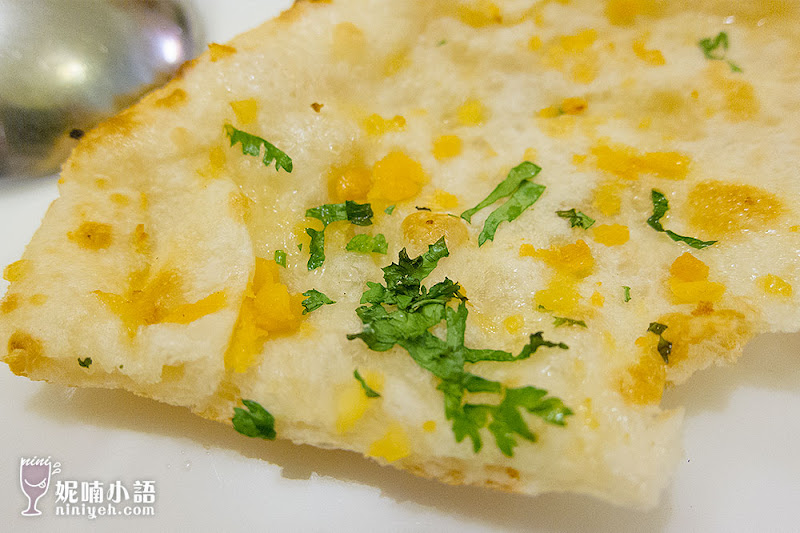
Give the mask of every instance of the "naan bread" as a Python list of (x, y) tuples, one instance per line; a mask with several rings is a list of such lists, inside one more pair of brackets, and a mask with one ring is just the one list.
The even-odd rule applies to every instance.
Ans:
[[(11, 285), (0, 307), (0, 346), (8, 346), (4, 360), (15, 374), (69, 385), (121, 388), (228, 423), (242, 399), (255, 401), (274, 415), (278, 438), (356, 451), (422, 476), (531, 494), (553, 491), (587, 493), (620, 505), (654, 506), (679, 457), (681, 412), (659, 408), (662, 391), (708, 365), (734, 361), (747, 341), (760, 332), (798, 330), (798, 218), (800, 141), (798, 10), (797, 2), (663, 2), (644, 0), (505, 2), (339, 0), (297, 3), (290, 11), (225, 45), (213, 45), (174, 81), (86, 135), (62, 170), (59, 194), (21, 260), (5, 270)], [(461, 284), (467, 297), (466, 346), (519, 353), (532, 332), (569, 348), (541, 347), (524, 361), (468, 363), (467, 371), (510, 388), (537, 386), (572, 409), (563, 427), (519, 410), (536, 443), (517, 436), (512, 458), (503, 454), (489, 429), (481, 429), (482, 448), (476, 453), (469, 438), (457, 443), (437, 378), (397, 346), (381, 353), (346, 335), (363, 331), (356, 309), (368, 282), (383, 282), (381, 268), (397, 261), (402, 247), (414, 258), (442, 236), (450, 252), (423, 283), (429, 287), (447, 277)], [(470, 224), (457, 216), (483, 199), (526, 159), (543, 168), (530, 182), (546, 186), (539, 200), (478, 247), (482, 224), (502, 201), (475, 214)], [(325, 264), (309, 271), (309, 229), (323, 229), (305, 210), (347, 200), (372, 204), (373, 226), (334, 222), (325, 230)], [(292, 159), (290, 174), (230, 144), (224, 125), (264, 138)], [(670, 204), (662, 228), (716, 244), (698, 250), (649, 226), (655, 188)], [(388, 254), (346, 251), (354, 234), (385, 235)], [(336, 302), (302, 315), (302, 292), (320, 291)], [(572, 208), (597, 220), (587, 229), (555, 214)], [(381, 397), (368, 397), (354, 375), (355, 369)], [(468, 401), (496, 404), (500, 396), (483, 392)], [(286, 269), (270, 261), (279, 249), (286, 254)]]

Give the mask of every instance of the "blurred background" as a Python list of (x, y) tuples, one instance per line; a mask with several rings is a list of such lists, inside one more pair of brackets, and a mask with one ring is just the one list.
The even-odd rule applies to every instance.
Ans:
[(225, 41), (274, 14), (277, 8), (289, 6), (290, 2), (243, 0), (228, 2), (207, 0), (0, 0), (0, 176), (35, 177), (54, 173), (85, 131), (104, 118), (128, 106), (146, 92), (166, 82), (184, 62), (201, 53), (208, 41)]

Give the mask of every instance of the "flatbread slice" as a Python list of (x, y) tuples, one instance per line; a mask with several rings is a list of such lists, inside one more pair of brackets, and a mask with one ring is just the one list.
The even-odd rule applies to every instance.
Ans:
[[(62, 170), (59, 194), (21, 260), (4, 271), (11, 285), (0, 306), (0, 339), (5, 361), (14, 374), (70, 385), (127, 389), (233, 425), (246, 435), (352, 450), (423, 476), (529, 494), (557, 491), (586, 493), (623, 506), (652, 507), (680, 457), (680, 411), (658, 407), (664, 388), (684, 381), (698, 369), (735, 360), (748, 340), (760, 332), (798, 330), (800, 307), (793, 287), (798, 281), (800, 120), (796, 91), (798, 6), (793, 1), (756, 4), (733, 2), (483, 2), (340, 0), (298, 3), (283, 15), (225, 45), (213, 45), (173, 81), (86, 135)], [(721, 15), (734, 16), (737, 24), (720, 26)]]

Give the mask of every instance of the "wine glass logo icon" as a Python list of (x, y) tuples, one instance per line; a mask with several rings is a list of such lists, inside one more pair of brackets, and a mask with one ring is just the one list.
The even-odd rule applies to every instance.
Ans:
[(22, 516), (38, 516), (42, 514), (37, 508), (37, 504), (40, 498), (47, 492), (50, 482), (51, 474), (60, 472), (59, 463), (51, 464), (50, 457), (44, 458), (33, 457), (35, 458), (22, 458), (20, 464), (20, 485), (23, 492), (26, 496), (28, 500), (28, 505), (26, 509), (21, 512)]

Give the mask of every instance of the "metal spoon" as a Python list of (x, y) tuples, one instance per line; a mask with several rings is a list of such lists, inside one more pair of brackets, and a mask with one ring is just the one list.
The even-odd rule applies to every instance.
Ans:
[(182, 0), (0, 0), (0, 176), (39, 176), (55, 172), (83, 132), (104, 118), (127, 106), (145, 91), (166, 81), (183, 62), (195, 56), (203, 41), (191, 11)]

